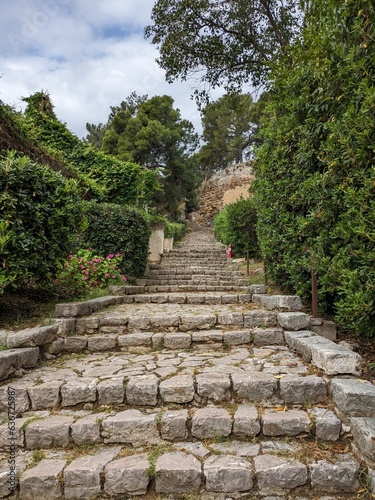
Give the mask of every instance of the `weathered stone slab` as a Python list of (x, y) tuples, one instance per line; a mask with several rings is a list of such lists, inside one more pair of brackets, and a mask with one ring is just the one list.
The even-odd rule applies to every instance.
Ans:
[(355, 417), (373, 417), (375, 414), (375, 386), (368, 382), (361, 382), (357, 379), (342, 379), (334, 378), (331, 382), (331, 390), (333, 401), (337, 406), (345, 415)]
[(243, 326), (244, 324), (244, 319), (243, 314), (239, 313), (231, 313), (227, 313), (219, 314), (217, 320), (219, 325), (228, 325)]
[(128, 404), (141, 405), (149, 405), (153, 406), (157, 404), (158, 392), (158, 378), (154, 375), (145, 375), (143, 376), (131, 377), (128, 382), (126, 388), (126, 399)]
[(176, 328), (179, 326), (180, 318), (178, 315), (154, 315), (151, 320), (152, 328), (155, 329), (165, 330), (166, 329)]
[(74, 420), (74, 418), (69, 416), (53, 416), (40, 420), (32, 421), (25, 427), (25, 444), (27, 449), (44, 449), (58, 447), (65, 447), (69, 445), (69, 437), (70, 427)]
[(208, 331), (201, 330), (203, 331), (192, 332), (192, 341), (195, 342), (222, 342), (223, 338), (223, 332), (220, 330), (206, 330)]
[(77, 336), (73, 336), (69, 337), (64, 338), (64, 351), (68, 352), (75, 353), (86, 350), (88, 341), (87, 337), (82, 336), (76, 337)]
[(260, 424), (257, 410), (255, 406), (251, 405), (239, 405), (239, 406), (234, 415), (233, 432), (234, 435), (240, 437), (254, 437), (260, 432), (261, 428)]
[(100, 433), (101, 427), (101, 423), (107, 415), (103, 413), (96, 413), (79, 419), (72, 424), (71, 425), (71, 434), (72, 440), (76, 445), (80, 445), (90, 443), (101, 443), (101, 437)]
[(64, 495), (67, 500), (74, 499), (87, 499), (100, 494), (101, 490), (101, 474), (105, 466), (117, 456), (121, 448), (117, 447), (103, 450), (94, 455), (80, 457), (72, 461), (64, 470)]
[(323, 408), (315, 408), (309, 412), (313, 417), (315, 424), (315, 434), (316, 438), (328, 441), (337, 441), (340, 436), (342, 424), (339, 418), (331, 411), (327, 409)]
[(38, 347), (31, 348), (22, 348), (6, 350), (0, 352), (0, 380), (4, 380), (11, 376), (15, 374), (18, 369), (23, 367), (26, 368), (30, 368), (35, 367), (38, 361), (40, 353)]
[(189, 315), (183, 314), (185, 315), (181, 315), (179, 327), (180, 331), (186, 331), (206, 329), (212, 329), (215, 325), (217, 320), (216, 315)]
[(254, 310), (244, 314), (244, 328), (269, 327), (273, 327), (277, 326), (277, 315), (275, 312), (271, 312), (259, 310)]
[(230, 435), (232, 430), (232, 418), (227, 410), (220, 408), (213, 408), (209, 407), (207, 408), (197, 409), (192, 418), (192, 428), (191, 430), (192, 436), (202, 439), (218, 437), (225, 437)]
[(306, 412), (299, 410), (277, 411), (270, 409), (266, 409), (262, 417), (262, 426), (263, 434), (267, 436), (294, 436), (303, 433), (309, 432), (311, 424), (311, 420)]
[(26, 347), (35, 347), (50, 343), (55, 339), (58, 330), (58, 326), (54, 324), (42, 327), (29, 328), (16, 332), (9, 334), (7, 340), (7, 344), (9, 349), (15, 348)]
[(307, 468), (304, 464), (294, 459), (281, 458), (270, 454), (265, 454), (255, 457), (254, 460), (255, 472), (259, 488), (263, 494), (272, 493), (282, 493), (286, 490), (290, 490), (302, 485), (306, 484), (308, 479)]
[[(299, 331), (284, 331), (284, 337), (287, 345), (298, 352), (300, 352), (299, 349), (300, 344), (299, 341), (301, 339), (311, 337), (315, 337), (315, 334), (308, 330), (303, 330)], [(310, 358), (311, 360), (311, 355)]]
[(99, 404), (104, 405), (112, 405), (123, 404), (125, 395), (125, 390), (123, 381), (123, 377), (113, 377), (115, 378), (108, 379), (101, 382), (97, 385), (98, 396), (98, 400)]
[(257, 456), (260, 452), (260, 444), (252, 444), (251, 442), (230, 440), (220, 443), (210, 443), (209, 446), (212, 451), (222, 455), (233, 455), (246, 458), (253, 457)]
[(100, 297), (86, 301), (89, 305), (91, 313), (93, 313), (99, 311), (112, 305), (115, 305), (121, 303), (121, 302), (118, 297), (114, 296), (103, 296), (105, 297)]
[(143, 332), (141, 333), (136, 333), (124, 335), (118, 337), (118, 344), (121, 349), (126, 349), (130, 347), (140, 346), (144, 346), (151, 347), (152, 343), (152, 332)]
[(96, 402), (96, 392), (97, 380), (95, 379), (78, 378), (74, 380), (70, 380), (64, 384), (61, 388), (61, 399), (62, 397), (61, 406), (74, 406), (82, 403), (89, 402)]
[(50, 343), (51, 344), (46, 344), (41, 347), (42, 352), (44, 356), (45, 357), (47, 353), (48, 354), (56, 355), (61, 354), (61, 353), (64, 349), (64, 339), (62, 338), (57, 338), (57, 339)]
[(123, 458), (113, 461), (105, 466), (105, 475), (104, 490), (106, 494), (111, 496), (116, 495), (145, 495), (147, 490), (150, 479), (148, 473), (150, 465), (146, 454), (138, 454)]
[(324, 320), (322, 320), (321, 324), (313, 324), (312, 320), (311, 330), (315, 333), (329, 340), (334, 341), (337, 339), (337, 328), (336, 324), (332, 321)]
[(313, 375), (302, 377), (294, 375), (288, 375), (280, 379), (280, 397), (288, 404), (295, 404), (318, 403), (326, 401), (328, 392), (325, 380), (323, 378)]
[[(13, 381), (7, 385), (0, 387), (0, 412), (8, 413), (10, 398), (12, 398), (12, 410), (14, 410), (16, 414), (22, 414), (30, 409), (30, 403), (28, 395), (28, 383), (24, 381)], [(1, 358), (0, 361), (1, 364)]]
[(88, 337), (88, 342), (87, 349), (91, 352), (100, 352), (107, 351), (116, 350), (117, 344), (117, 335), (96, 335)]
[(274, 310), (289, 312), (294, 312), (302, 310), (302, 302), (299, 296), (285, 295), (275, 295), (271, 297), (272, 301), (264, 305), (267, 309)]
[(255, 372), (247, 373), (242, 374), (236, 373), (232, 374), (233, 388), (234, 392), (240, 397), (250, 402), (257, 402), (266, 401), (272, 398), (275, 394), (277, 386), (276, 380), (272, 375), (264, 373)]
[(175, 403), (187, 403), (193, 400), (194, 394), (195, 394), (194, 381), (191, 376), (178, 375), (162, 381), (159, 386), (160, 394), (161, 397), (164, 402)]
[(173, 333), (169, 333), (164, 336), (164, 347), (168, 349), (178, 350), (179, 349), (185, 349), (190, 348), (192, 340), (191, 335), (186, 333), (178, 332)]
[(200, 396), (216, 402), (218, 402), (230, 399), (231, 395), (231, 382), (229, 376), (214, 374), (204, 373), (196, 376), (197, 390), (197, 394)]
[(136, 316), (130, 317), (128, 323), (128, 328), (130, 332), (139, 331), (146, 331), (151, 329), (152, 323), (152, 319), (150, 316), (142, 315), (138, 315)]
[(192, 455), (186, 453), (176, 452), (163, 454), (157, 461), (156, 468), (155, 489), (157, 493), (166, 493), (177, 494), (182, 493), (186, 494), (193, 493), (197, 493), (200, 487), (202, 479), (201, 466), (200, 462)]
[(311, 345), (311, 349), (312, 363), (319, 368), (323, 369), (327, 375), (346, 374), (360, 375), (362, 369), (361, 365), (362, 359), (360, 355), (352, 351), (327, 340), (327, 344), (323, 345), (317, 345), (315, 344)]
[(10, 445), (17, 447), (24, 447), (24, 435), (23, 426), (27, 420), (23, 418), (16, 418), (0, 425), (0, 450), (6, 450), (9, 454)]
[(55, 309), (55, 318), (70, 318), (74, 317), (87, 316), (91, 314), (91, 310), (90, 306), (88, 302), (82, 302), (78, 303), (68, 303), (56, 304)]
[(351, 429), (353, 436), (354, 441), (357, 448), (364, 457), (368, 460), (369, 464), (373, 467), (375, 466), (375, 417), (362, 418), (354, 417), (351, 420)]
[(256, 328), (253, 332), (253, 339), (254, 345), (283, 345), (284, 343), (283, 330), (275, 328), (270, 328), (264, 329)]
[(234, 492), (247, 491), (253, 488), (252, 474), (252, 470), (249, 462), (245, 459), (233, 456), (215, 456), (207, 459), (204, 465), (204, 473), (206, 480), (206, 490), (209, 491), (229, 493)]
[(72, 318), (64, 319), (59, 318), (61, 319), (56, 319), (52, 320), (54, 324), (58, 325), (57, 335), (62, 338), (65, 337), (69, 336), (74, 335), (76, 326), (76, 319)]
[(52, 381), (33, 386), (28, 389), (28, 393), (30, 398), (31, 404), (33, 410), (40, 410), (57, 407), (60, 401), (60, 390), (62, 386), (62, 381)]
[(188, 416), (188, 410), (176, 410), (174, 411), (168, 411), (163, 414), (161, 420), (161, 435), (163, 439), (170, 441), (182, 441), (186, 439), (188, 434), (187, 426)]
[(249, 287), (250, 294), (266, 294), (267, 292), (267, 286), (262, 284), (254, 284)]
[(286, 330), (290, 330), (292, 331), (309, 329), (310, 325), (310, 316), (304, 313), (300, 312), (282, 312), (278, 314), (278, 322), (280, 326)]
[(80, 335), (87, 334), (91, 334), (99, 330), (99, 317), (95, 316), (93, 316), (91, 317), (78, 318), (76, 321), (76, 333)]
[(342, 454), (344, 455), (339, 455), (335, 463), (331, 463), (327, 461), (323, 460), (308, 465), (311, 477), (311, 485), (314, 490), (319, 490), (325, 493), (356, 492), (359, 485), (357, 478), (359, 467), (358, 463), (355, 461), (348, 455)]
[(64, 460), (44, 459), (36, 466), (25, 471), (20, 478), (20, 491), (19, 498), (22, 500), (34, 500), (38, 498), (56, 500), (63, 498), (62, 489), (62, 474), (66, 463)]
[(223, 332), (223, 338), (224, 342), (228, 345), (239, 345), (246, 344), (250, 343), (251, 339), (249, 330), (239, 330), (235, 331), (229, 330), (230, 331)]
[(159, 435), (156, 422), (156, 417), (154, 414), (148, 415), (143, 415), (139, 410), (127, 410), (106, 418), (102, 423), (102, 433), (105, 443), (124, 443), (131, 444), (134, 446), (141, 446), (147, 444), (157, 443), (159, 440)]

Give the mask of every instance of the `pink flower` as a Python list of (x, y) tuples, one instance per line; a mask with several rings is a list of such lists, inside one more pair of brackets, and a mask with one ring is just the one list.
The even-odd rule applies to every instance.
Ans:
[(116, 275), (112, 275), (112, 278), (115, 279), (116, 279)]
[(93, 282), (94, 285), (98, 285), (98, 282), (96, 281)]
[(83, 280), (87, 280), (88, 278), (89, 277), (85, 276), (84, 275)]
[(94, 261), (98, 263), (102, 262), (101, 261), (101, 258), (95, 258)]
[(127, 281), (127, 279), (125, 275), (122, 275), (121, 279), (124, 281)]
[(110, 275), (111, 274), (107, 273), (106, 272), (105, 277), (110, 277)]
[(121, 253), (116, 253), (116, 257), (120, 257), (121, 255)]
[(87, 271), (86, 269), (84, 272), (85, 275), (88, 275), (89, 273), (88, 269)]
[(81, 269), (85, 269), (85, 265), (81, 265), (79, 266)]
[(92, 265), (93, 263), (94, 262), (90, 260), (88, 263), (88, 264)]
[(91, 251), (94, 249), (91, 247), (89, 247), (88, 250)]
[(72, 259), (74, 258), (74, 255), (73, 254), (69, 254), (69, 258)]

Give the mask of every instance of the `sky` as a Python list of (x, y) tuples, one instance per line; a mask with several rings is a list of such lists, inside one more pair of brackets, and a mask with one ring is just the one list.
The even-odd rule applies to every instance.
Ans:
[[(197, 132), (201, 132), (201, 119), (195, 103), (191, 98), (196, 82), (177, 82), (169, 85), (165, 80), (164, 71), (159, 68), (155, 60), (158, 56), (157, 50), (143, 35), (145, 26), (149, 23), (154, 0), (0, 0), (0, 100), (22, 111), (25, 105), (21, 99), (41, 90), (48, 92), (54, 105), (54, 110), (59, 120), (66, 123), (68, 128), (79, 137), (86, 137), (86, 123), (106, 123), (112, 106), (118, 105), (134, 91), (141, 95), (171, 95), (174, 100), (174, 107), (180, 109), (181, 117), (192, 122)], [(216, 100), (222, 93), (219, 88), (211, 97)]]

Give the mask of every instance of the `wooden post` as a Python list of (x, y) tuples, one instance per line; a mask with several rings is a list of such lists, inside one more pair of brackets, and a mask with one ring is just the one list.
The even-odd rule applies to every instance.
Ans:
[(249, 252), (248, 250), (246, 254), (247, 270), (247, 277), (249, 277), (250, 273), (250, 267), (249, 256)]
[(311, 270), (311, 274), (312, 294), (312, 316), (315, 318), (319, 317), (318, 316), (318, 304), (317, 283), (317, 279), (316, 272), (314, 267), (312, 267)]

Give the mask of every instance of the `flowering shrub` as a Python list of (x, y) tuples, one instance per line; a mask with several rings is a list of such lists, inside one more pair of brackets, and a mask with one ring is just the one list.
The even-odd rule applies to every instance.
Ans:
[(121, 260), (121, 253), (110, 254), (105, 257), (95, 255), (91, 246), (88, 250), (80, 249), (75, 255), (70, 254), (68, 259), (64, 264), (55, 281), (58, 285), (67, 287), (82, 291), (85, 290), (91, 290), (96, 287), (99, 288), (107, 288), (109, 285), (118, 284), (128, 280), (119, 267), (119, 263)]

